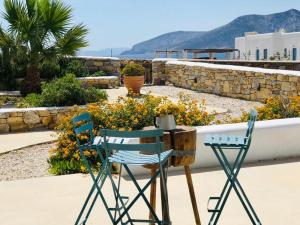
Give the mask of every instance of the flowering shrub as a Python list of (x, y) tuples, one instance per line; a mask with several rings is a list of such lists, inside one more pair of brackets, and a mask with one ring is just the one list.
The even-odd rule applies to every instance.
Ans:
[[(259, 121), (266, 120), (278, 119), (289, 118), (300, 117), (300, 96), (285, 98), (279, 97), (275, 97), (267, 99), (265, 105), (264, 105), (260, 107), (256, 107), (258, 114), (257, 120)], [(228, 116), (221, 121), (217, 121), (217, 123), (237, 123), (244, 122), (248, 121), (249, 117), (249, 113), (245, 111), (242, 111), (242, 116), (239, 118), (233, 118), (229, 116)]]
[(268, 120), (275, 119), (288, 118), (299, 117), (300, 115), (300, 98), (298, 95), (297, 97), (281, 98), (280, 97), (270, 98), (267, 100), (265, 105), (261, 107), (257, 107), (258, 115), (258, 120)]
[[(51, 150), (49, 160), (50, 168), (50, 172), (56, 174), (62, 174), (80, 172), (86, 172), (86, 168), (80, 158), (79, 150), (76, 145), (76, 137), (73, 131), (73, 127), (71, 123), (71, 118), (84, 112), (88, 112), (91, 114), (95, 129), (94, 132), (96, 134), (98, 129), (103, 128), (123, 130), (138, 130), (144, 127), (153, 125), (153, 119), (157, 110), (156, 109), (164, 103), (172, 104), (166, 97), (155, 97), (149, 94), (138, 98), (130, 97), (119, 97), (116, 103), (103, 102), (90, 104), (85, 108), (74, 107), (72, 111), (57, 128), (62, 131), (60, 134), (56, 148)], [(178, 113), (176, 116), (177, 125), (189, 125), (193, 126), (202, 125), (206, 125), (212, 122), (215, 117), (205, 112), (205, 102), (202, 102), (199, 108), (197, 102), (186, 96), (181, 95), (178, 104), (173, 103), (175, 108), (178, 108)], [(99, 160), (95, 151), (86, 150), (84, 153), (88, 158), (93, 168), (99, 168)], [(87, 135), (79, 137), (83, 140), (87, 139)]]
[(209, 114), (206, 110), (206, 103), (204, 99), (203, 99), (201, 103), (199, 104), (197, 100), (194, 100), (191, 96), (180, 93), (179, 98), (179, 100), (177, 104), (179, 109), (178, 115), (176, 117), (175, 115), (176, 121), (176, 123), (179, 125), (198, 126), (202, 126), (210, 124), (215, 120), (215, 113), (211, 114)]
[(179, 108), (177, 104), (173, 102), (166, 98), (162, 98), (162, 100), (158, 106), (156, 107), (155, 111), (155, 115), (158, 116), (162, 116), (171, 115), (169, 114), (177, 115), (179, 112)]

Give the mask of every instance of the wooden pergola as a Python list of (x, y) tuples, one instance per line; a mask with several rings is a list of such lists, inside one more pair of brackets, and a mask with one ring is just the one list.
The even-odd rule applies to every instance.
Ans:
[(188, 54), (191, 53), (193, 54), (193, 59), (201, 59), (200, 54), (207, 54), (210, 56), (206, 59), (215, 59), (215, 54), (219, 53), (223, 53), (227, 54), (228, 57), (230, 53), (231, 54), (238, 51), (238, 49), (228, 48), (210, 48), (208, 49), (184, 49), (183, 52), (183, 58), (188, 58)]
[(156, 58), (160, 58), (160, 57), (162, 54), (166, 56), (168, 58), (172, 58), (174, 55), (175, 53), (177, 57), (178, 56), (183, 54), (183, 51), (181, 50), (156, 50), (155, 55)]
[[(155, 55), (156, 58), (160, 58), (162, 54), (163, 55), (167, 58), (173, 58), (173, 57), (175, 54), (177, 58), (182, 58), (187, 59), (189, 54), (192, 54), (193, 57), (191, 58), (196, 59), (215, 59), (215, 55), (219, 53), (224, 53), (228, 56), (225, 57), (229, 58), (230, 54), (234, 54), (233, 53), (238, 51), (238, 49), (230, 48), (209, 48), (207, 49), (194, 49), (174, 50), (156, 50)], [(208, 57), (203, 57), (199, 56), (202, 54), (208, 54)]]

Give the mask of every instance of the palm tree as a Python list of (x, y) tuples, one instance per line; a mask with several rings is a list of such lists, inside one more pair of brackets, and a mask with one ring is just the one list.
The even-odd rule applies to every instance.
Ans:
[[(41, 87), (40, 76), (40, 69), (43, 62), (50, 61), (57, 61), (62, 57), (75, 55), (80, 48), (87, 46), (87, 42), (85, 41), (85, 37), (88, 31), (85, 26), (81, 24), (72, 26), (71, 23), (72, 11), (71, 7), (66, 5), (61, 0), (4, 0), (4, 6), (5, 10), (4, 14), (4, 18), (8, 23), (9, 27), (7, 33), (15, 38), (22, 49), (26, 48), (25, 55), (27, 61), (26, 76), (21, 88), (21, 92), (24, 96), (29, 93), (35, 93), (40, 92)], [(5, 31), (1, 29), (0, 33)], [(1, 34), (0, 36), (0, 44), (1, 42)]]

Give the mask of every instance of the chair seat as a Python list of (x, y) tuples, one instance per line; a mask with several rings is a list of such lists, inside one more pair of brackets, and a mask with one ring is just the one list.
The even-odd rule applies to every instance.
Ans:
[[(140, 152), (132, 151), (120, 151), (116, 153), (114, 153), (110, 158), (109, 156), (109, 161), (112, 163), (118, 163), (130, 165), (150, 165), (157, 164), (159, 163), (159, 159), (157, 154), (153, 154), (149, 155), (138, 153)], [(161, 153), (161, 162), (163, 162), (167, 160), (171, 154), (172, 152), (172, 150), (168, 150)]]
[[(88, 149), (93, 150), (91, 149), (96, 149), (96, 147), (101, 147), (101, 143), (104, 142), (104, 138), (100, 136), (96, 136), (92, 141), (92, 143), (88, 143), (90, 142), (81, 145), (82, 149)], [(122, 138), (118, 138), (112, 137), (114, 138), (109, 138), (107, 139), (108, 143), (120, 143), (125, 142), (127, 141)]]
[(213, 135), (207, 135), (206, 134), (204, 143), (206, 146), (225, 147), (238, 147), (245, 146), (245, 137), (241, 136), (223, 135), (215, 134), (211, 134)]

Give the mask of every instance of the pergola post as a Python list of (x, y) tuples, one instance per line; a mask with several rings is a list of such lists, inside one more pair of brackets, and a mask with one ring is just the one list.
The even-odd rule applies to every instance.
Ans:
[(182, 53), (184, 59), (188, 59), (188, 52), (185, 50), (183, 50)]

